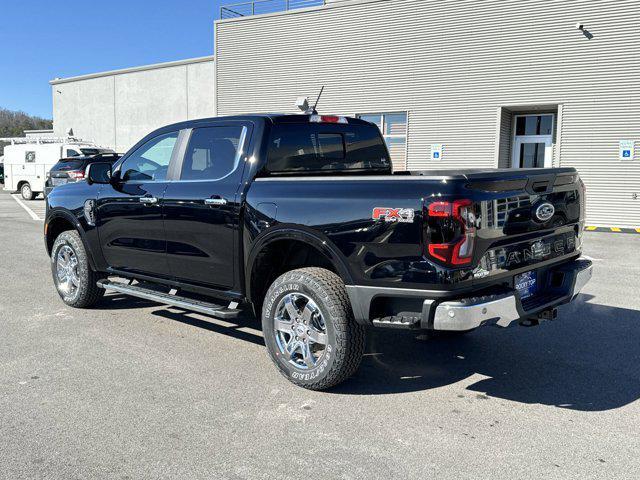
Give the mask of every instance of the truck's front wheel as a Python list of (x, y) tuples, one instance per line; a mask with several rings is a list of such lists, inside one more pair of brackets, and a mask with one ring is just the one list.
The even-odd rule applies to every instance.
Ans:
[(351, 308), (344, 284), (337, 275), (325, 269), (313, 267), (294, 270), (279, 276), (269, 288), (263, 304), (262, 323), (266, 346), (273, 361), (281, 373), (296, 385), (315, 390), (327, 389), (344, 381), (356, 371), (363, 355), (365, 342), (365, 328), (354, 321)]
[(65, 231), (57, 237), (52, 248), (51, 257), (51, 264), (54, 283), (59, 294), (65, 304), (78, 308), (86, 308), (95, 304), (104, 295), (104, 290), (97, 286), (97, 282), (101, 277), (92, 271), (84, 245), (77, 231)]

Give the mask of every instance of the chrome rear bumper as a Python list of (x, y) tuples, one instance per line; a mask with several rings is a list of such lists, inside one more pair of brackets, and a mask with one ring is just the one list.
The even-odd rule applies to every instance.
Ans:
[(433, 325), (433, 330), (454, 331), (462, 331), (474, 329), (484, 324), (493, 323), (505, 327), (520, 319), (571, 301), (582, 289), (591, 278), (593, 269), (592, 261), (584, 259), (580, 259), (558, 268), (558, 272), (563, 274), (562, 283), (555, 288), (555, 295), (548, 296), (546, 301), (529, 310), (524, 309), (516, 292), (504, 294), (442, 302), (436, 306), (434, 314)]

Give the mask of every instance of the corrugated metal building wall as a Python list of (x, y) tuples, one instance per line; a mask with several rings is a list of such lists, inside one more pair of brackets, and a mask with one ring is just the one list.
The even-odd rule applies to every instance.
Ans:
[[(319, 110), (328, 113), (408, 112), (408, 169), (510, 166), (512, 119), (517, 112), (555, 111), (557, 124), (554, 135), (553, 164), (578, 167), (588, 187), (588, 219), (591, 224), (640, 226), (640, 182), (640, 152), (636, 152), (636, 160), (623, 162), (617, 157), (619, 140), (640, 140), (640, 2), (636, 0), (546, 0), (439, 0), (355, 0), (335, 2), (323, 7), (216, 21), (216, 106), (218, 115), (260, 111), (292, 111), (296, 95), (315, 97), (321, 85), (326, 85)], [(430, 160), (430, 144), (444, 144), (443, 158), (436, 162)], [(575, 28), (578, 21), (584, 23), (585, 31)]]

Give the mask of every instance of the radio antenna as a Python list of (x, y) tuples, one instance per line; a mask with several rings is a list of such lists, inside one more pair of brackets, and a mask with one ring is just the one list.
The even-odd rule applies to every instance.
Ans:
[(317, 115), (317, 111), (316, 108), (319, 102), (319, 101), (324, 89), (324, 85), (323, 84), (319, 93), (315, 103), (312, 109), (312, 114)]

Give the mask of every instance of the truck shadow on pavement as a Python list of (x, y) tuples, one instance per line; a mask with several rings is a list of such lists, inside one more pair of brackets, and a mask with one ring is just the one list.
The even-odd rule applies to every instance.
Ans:
[(505, 329), (486, 327), (459, 337), (421, 341), (402, 332), (376, 331), (371, 335), (364, 360), (358, 373), (348, 382), (331, 391), (337, 393), (360, 394), (388, 394), (431, 389), (465, 380), (477, 374), (483, 377), (461, 389), (457, 395), (480, 400), (496, 398), (532, 404), (541, 404), (583, 411), (601, 411), (621, 407), (640, 398), (640, 311), (590, 303), (592, 296), (580, 295), (574, 303), (561, 307), (559, 319), (530, 328), (515, 326)]
[[(358, 371), (350, 380), (330, 390), (331, 394), (374, 395), (422, 391), (462, 382), (457, 396), (477, 400), (505, 399), (530, 404), (541, 404), (583, 411), (601, 411), (621, 407), (640, 398), (640, 311), (591, 303), (592, 296), (582, 294), (571, 304), (561, 307), (558, 320), (530, 328), (515, 326), (509, 328), (485, 327), (460, 337), (424, 339), (411, 332), (388, 329), (370, 329), (364, 358)], [(161, 307), (151, 313), (158, 316), (259, 345), (265, 345), (259, 332), (251, 333), (245, 327), (260, 330), (260, 324), (252, 315), (230, 321), (203, 320), (204, 316), (171, 308)], [(118, 295), (109, 295), (98, 308), (115, 309), (153, 307), (155, 303)]]
[(261, 328), (258, 321), (252, 316), (247, 316), (229, 321), (221, 320), (173, 307), (165, 306), (151, 301), (120, 294), (109, 294), (103, 298), (97, 308), (109, 310), (159, 307), (153, 311), (152, 315), (189, 325), (216, 333), (223, 334), (230, 337), (264, 346), (262, 334), (256, 334), (241, 330), (246, 327), (251, 327), (257, 329)]

